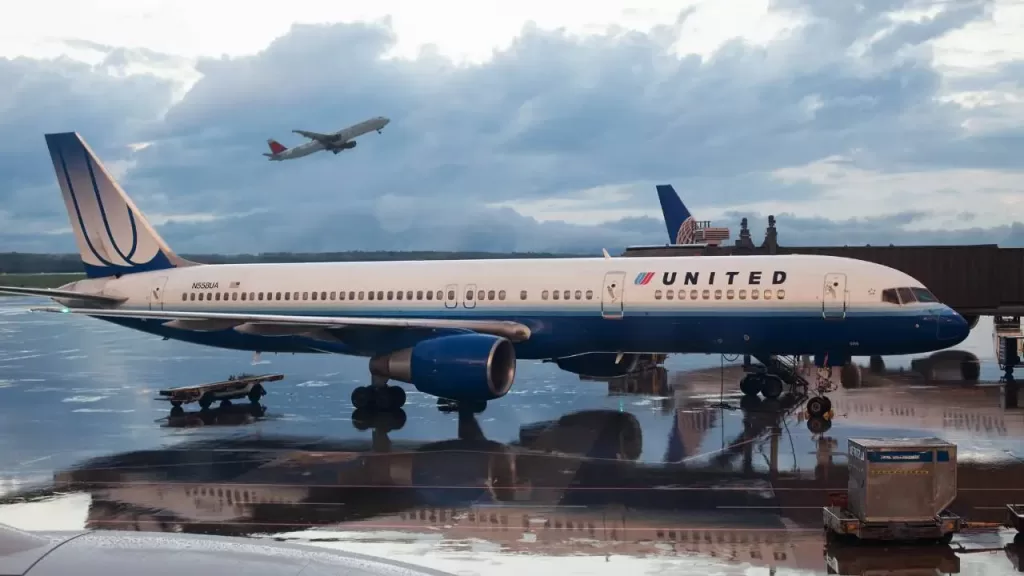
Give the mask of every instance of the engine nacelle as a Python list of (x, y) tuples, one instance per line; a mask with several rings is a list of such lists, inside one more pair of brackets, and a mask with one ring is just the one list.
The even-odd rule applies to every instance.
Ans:
[(616, 363), (617, 353), (589, 353), (576, 356), (557, 359), (555, 361), (559, 369), (582, 376), (597, 378), (614, 378), (624, 376), (636, 370), (640, 358), (639, 354), (624, 354), (620, 362)]
[(496, 336), (480, 334), (461, 334), (424, 340), (413, 347), (370, 359), (370, 370), (372, 374), (412, 384), (421, 392), (442, 398), (458, 401), (487, 401), (503, 397), (513, 385), (516, 367), (515, 347), (509, 340)]
[(341, 149), (351, 149), (356, 147), (357, 146), (357, 142), (353, 140), (345, 143), (340, 146)]

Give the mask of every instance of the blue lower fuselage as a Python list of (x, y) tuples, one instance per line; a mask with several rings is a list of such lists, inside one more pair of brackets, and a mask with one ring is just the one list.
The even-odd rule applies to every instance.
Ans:
[[(968, 323), (952, 309), (937, 303), (926, 307), (890, 307), (886, 309), (851, 310), (827, 317), (820, 308), (762, 308), (755, 311), (723, 308), (687, 311), (673, 310), (627, 310), (621, 318), (603, 318), (600, 310), (564, 312), (518, 310), (510, 311), (455, 309), (439, 313), (415, 313), (408, 310), (372, 311), (372, 317), (384, 317), (506, 320), (525, 324), (532, 332), (528, 340), (514, 344), (518, 359), (550, 359), (594, 352), (765, 354), (827, 354), (838, 356), (899, 355), (931, 352), (955, 346), (969, 335)], [(370, 357), (410, 347), (421, 341), (457, 331), (363, 326), (331, 331), (337, 340), (322, 340), (300, 335), (286, 336), (260, 336), (241, 333), (234, 330), (194, 331), (164, 326), (165, 320), (105, 318), (115, 324), (175, 340), (228, 349), (272, 353), (332, 353)], [(301, 315), (339, 315), (335, 312), (261, 309), (251, 313)], [(341, 316), (363, 316), (346, 311)]]

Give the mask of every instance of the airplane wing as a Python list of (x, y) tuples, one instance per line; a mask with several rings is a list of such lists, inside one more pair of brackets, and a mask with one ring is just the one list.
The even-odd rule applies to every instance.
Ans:
[(339, 139), (337, 134), (325, 134), (301, 130), (293, 130), (293, 132), (309, 139), (317, 141), (321, 143), (328, 143), (336, 141)]
[(13, 287), (9, 286), (0, 286), (0, 293), (31, 296), (40, 296), (54, 298), (78, 300), (100, 304), (118, 304), (124, 302), (127, 298), (104, 295), (83, 293), (66, 290), (39, 288)]
[(413, 329), (462, 330), (504, 337), (514, 342), (526, 341), (532, 335), (529, 327), (519, 323), (507, 321), (441, 319), (323, 316), (310, 316), (267, 314), (108, 309), (45, 307), (32, 309), (36, 311), (82, 314), (95, 317), (148, 319), (167, 320), (173, 327), (201, 331), (219, 330), (233, 328), (245, 333), (265, 335), (282, 335), (307, 333), (322, 329), (332, 329), (352, 327), (381, 327)]

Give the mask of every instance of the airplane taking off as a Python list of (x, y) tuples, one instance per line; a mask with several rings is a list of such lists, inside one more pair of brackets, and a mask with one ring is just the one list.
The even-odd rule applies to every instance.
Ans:
[(296, 159), (323, 150), (327, 150), (337, 154), (343, 150), (354, 148), (357, 144), (354, 139), (359, 136), (375, 130), (379, 133), (390, 121), (387, 117), (375, 117), (330, 134), (325, 134), (301, 130), (292, 131), (311, 140), (311, 141), (290, 149), (273, 139), (266, 141), (272, 153), (263, 153), (272, 161), (278, 161)]
[[(176, 256), (76, 132), (51, 134), (45, 136), (87, 277), (54, 290), (0, 286), (0, 292), (50, 297), (63, 306), (40, 310), (87, 315), (164, 338), (235, 350), (282, 353), (331, 353), (368, 357), (373, 385), (357, 387), (351, 398), (356, 408), (392, 409), (405, 403), (404, 389), (387, 385), (389, 379), (411, 384), (421, 392), (474, 407), (504, 396), (514, 383), (517, 359), (554, 360), (561, 369), (578, 374), (629, 372), (643, 353), (699, 353), (750, 354), (770, 364), (775, 355), (822, 354), (833, 362), (852, 355), (926, 353), (961, 343), (969, 331), (963, 318), (934, 299), (922, 284), (901, 271), (858, 260), (814, 255), (527, 259), (499, 260), (199, 265)], [(900, 305), (883, 299), (883, 292), (900, 286), (921, 295), (916, 302)], [(763, 394), (779, 397), (772, 386)]]

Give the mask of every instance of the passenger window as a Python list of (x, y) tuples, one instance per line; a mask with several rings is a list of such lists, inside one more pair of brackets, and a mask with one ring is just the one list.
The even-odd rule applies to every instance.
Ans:
[(194, 293), (193, 292), (190, 296), (190, 300), (193, 301), (197, 300), (196, 299), (196, 294)]
[(494, 300), (496, 296), (496, 292), (493, 290), (489, 290), (487, 294), (487, 298), (488, 300), (492, 301)]
[(280, 301), (282, 298), (282, 294), (281, 292), (277, 292), (276, 295), (276, 300)]
[(686, 292), (683, 288), (678, 291), (678, 299), (683, 301), (686, 297)]
[(182, 301), (187, 301), (188, 299), (188, 293), (183, 292), (182, 297)]
[(569, 300), (571, 296), (571, 292), (569, 290), (565, 290), (563, 293), (563, 296), (565, 300)]
[(522, 300), (526, 300), (528, 296), (528, 292), (526, 290), (522, 290), (520, 293), (520, 299)]
[(474, 298), (474, 291), (472, 290), (467, 290), (465, 297), (466, 301), (473, 300)]
[[(363, 291), (359, 291), (357, 296), (360, 301), (364, 299), (364, 293)], [(351, 298), (351, 291), (350, 293), (350, 300)]]
[(261, 301), (264, 299), (264, 294), (263, 292), (259, 292), (258, 295), (258, 300)]
[[(442, 300), (443, 298), (443, 294), (441, 290), (437, 290), (439, 291), (436, 291), (436, 300)], [(455, 291), (451, 292), (453, 300), (454, 298), (454, 292)]]
[(552, 296), (554, 300), (559, 300), (560, 296), (560, 292), (556, 290), (554, 291), (552, 291)]
[(286, 300), (290, 300), (291, 298), (291, 293), (286, 292), (284, 293), (285, 299)]
[[(449, 290), (448, 293), (448, 299), (454, 301), (455, 299), (455, 291), (453, 290)], [(440, 299), (442, 298), (437, 298)]]
[(384, 292), (382, 291), (378, 291), (376, 292), (377, 298), (377, 300), (383, 300), (384, 298)]
[(394, 292), (392, 291), (388, 291), (387, 294), (387, 300), (392, 300), (394, 297)]
[(506, 297), (506, 291), (501, 289), (498, 293), (498, 297), (499, 301), (504, 301)]
[(298, 292), (294, 292), (293, 295), (293, 299), (297, 301), (298, 300), (299, 300), (300, 293)]
[(485, 291), (483, 290), (479, 290), (477, 294), (477, 299), (481, 301), (485, 299)]
[[(325, 300), (327, 299), (327, 295), (326, 291), (322, 291), (321, 294), (321, 300)], [(331, 298), (333, 299), (333, 292)]]
[(746, 289), (743, 289), (739, 290), (738, 296), (740, 300), (745, 300), (747, 296), (747, 294)]
[(548, 299), (548, 292), (547, 290), (543, 290), (541, 296), (543, 301)]
[(722, 290), (719, 289), (714, 291), (714, 299), (719, 301), (722, 297)]
[(916, 300), (910, 288), (898, 288), (897, 291), (902, 304), (906, 304), (915, 302)]
[(402, 291), (397, 291), (396, 296), (398, 301), (399, 300), (403, 300), (404, 296), (404, 292)]
[(777, 299), (781, 300), (785, 298), (785, 290), (779, 289), (776, 294)]
[(241, 300), (246, 301), (247, 299), (247, 293), (243, 292), (241, 294)]
[(344, 291), (339, 291), (338, 294), (338, 299), (341, 300), (345, 300), (346, 298), (346, 292)]
[(249, 300), (255, 300), (255, 293), (253, 292), (249, 292)]
[(312, 300), (316, 300), (318, 299), (317, 294), (318, 293), (314, 292), (312, 294)]
[(698, 299), (698, 291), (696, 290), (691, 290), (690, 292), (690, 296), (689, 296), (691, 300), (695, 300)]
[(765, 291), (764, 289), (764, 299), (769, 301), (772, 297), (772, 292), (770, 289), (766, 289)]
[(413, 298), (413, 291), (409, 290), (407, 291), (406, 292), (406, 300), (412, 300)]
[(374, 300), (375, 298), (375, 294), (373, 291), (369, 291), (368, 293), (367, 291), (367, 299), (370, 300)]
[(331, 291), (329, 296), (330, 300), (334, 301), (336, 297), (336, 293), (335, 291)]
[(935, 303), (939, 301), (931, 292), (924, 288), (911, 288), (912, 291), (915, 297), (918, 302), (927, 303)]
[(751, 292), (751, 299), (754, 300), (758, 300), (760, 295), (760, 290), (756, 289), (752, 289)]
[(586, 299), (588, 300), (592, 300), (594, 295), (593, 290), (587, 290), (585, 294)]
[(726, 297), (729, 301), (730, 300), (734, 299), (735, 293), (736, 292), (732, 289), (728, 289), (726, 293)]
[(307, 292), (303, 292), (302, 295), (302, 300), (308, 300), (308, 294)]
[(669, 300), (673, 300), (675, 292), (674, 290), (666, 290), (665, 295), (666, 299)]
[(662, 298), (662, 292), (660, 289), (655, 291), (654, 296), (656, 300), (661, 300)]
[(882, 301), (888, 303), (897, 305), (901, 304), (899, 298), (895, 289), (886, 289), (882, 291)]
[(574, 294), (574, 298), (577, 300), (581, 300), (582, 298), (582, 291), (580, 290), (576, 290)]
[(702, 298), (705, 300), (709, 299), (711, 294), (710, 290), (703, 290), (702, 293)]
[[(416, 292), (416, 299), (419, 300), (423, 300), (423, 298), (424, 294), (422, 290), (420, 290)], [(429, 292), (428, 294), (428, 300), (429, 298)]]

